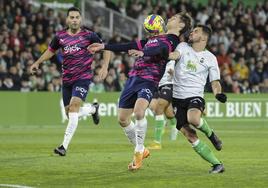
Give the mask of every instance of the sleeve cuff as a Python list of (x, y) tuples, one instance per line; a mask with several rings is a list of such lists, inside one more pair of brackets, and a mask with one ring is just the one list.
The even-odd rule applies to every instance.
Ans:
[(49, 46), (48, 45), (48, 50), (52, 52), (55, 52), (56, 50)]

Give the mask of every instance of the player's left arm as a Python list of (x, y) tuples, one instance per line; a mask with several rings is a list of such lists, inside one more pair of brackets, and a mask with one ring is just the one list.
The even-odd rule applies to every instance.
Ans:
[(219, 79), (220, 81), (220, 73), (217, 60), (216, 61), (216, 57), (212, 57), (214, 58), (211, 60), (213, 64), (210, 68), (209, 66), (209, 76), (212, 88), (213, 93), (216, 99), (222, 103), (225, 103), (227, 100), (227, 96), (222, 92), (222, 88)]
[(227, 96), (223, 93), (222, 92), (222, 88), (220, 83), (219, 80), (215, 80), (211, 82), (211, 84), (214, 95), (217, 100), (223, 103), (225, 103), (227, 100)]
[(109, 65), (110, 60), (111, 56), (111, 52), (106, 50), (103, 51), (103, 56), (104, 62), (101, 66), (101, 68), (98, 75), (98, 80), (103, 80), (107, 77)]
[[(107, 50), (104, 50), (103, 53), (103, 59), (104, 61), (102, 65), (97, 78), (98, 80), (102, 80), (106, 78), (108, 73), (108, 68), (111, 56), (111, 52)], [(101, 39), (97, 34), (93, 32), (90, 37), (91, 37), (90, 39), (92, 43), (96, 43), (103, 44), (102, 40)]]

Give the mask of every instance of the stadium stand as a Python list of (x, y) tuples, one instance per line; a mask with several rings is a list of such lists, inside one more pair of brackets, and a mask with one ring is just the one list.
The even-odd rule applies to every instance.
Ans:
[[(196, 6), (191, 3), (187, 0), (183, 0), (176, 3), (169, 1), (165, 4), (160, 1), (155, 5), (152, 1), (145, 1), (135, 0), (130, 3), (126, 1), (118, 1), (117, 4), (109, 0), (95, 0), (95, 3), (114, 10), (122, 14), (139, 20), (143, 20), (145, 16), (151, 13), (159, 14), (165, 18), (168, 18), (180, 11), (186, 11), (190, 12), (197, 23), (207, 24), (211, 26), (214, 32), (209, 43), (209, 49), (217, 56), (222, 76), (222, 84), (225, 92), (242, 93), (251, 93), (268, 92), (268, 2), (259, 2), (253, 7), (244, 5), (242, 1), (236, 4), (229, 0), (227, 4), (214, 0), (210, 0), (206, 7), (200, 4)], [(60, 91), (61, 85), (61, 80), (60, 76), (61, 68), (61, 57), (60, 53), (43, 65), (36, 75), (29, 74), (29, 67), (40, 55), (46, 48), (55, 32), (64, 28), (65, 18), (65, 13), (47, 7), (43, 5), (37, 9), (27, 0), (16, 0), (10, 1), (4, 0), (0, 2), (0, 73), (0, 90), (10, 90), (26, 92), (33, 91)], [(129, 70), (133, 64), (134, 59), (126, 54), (114, 54), (110, 65), (108, 77), (102, 82), (97, 82), (94, 77), (91, 87), (91, 92), (116, 91), (121, 91), (127, 76)], [(93, 70), (97, 73), (103, 58), (97, 54), (93, 63)], [(124, 40), (117, 34), (114, 34), (114, 36), (108, 40), (109, 43), (120, 42)], [(97, 19), (92, 26), (98, 33), (98, 26), (102, 24), (101, 19)], [(134, 34), (133, 39), (137, 38)]]

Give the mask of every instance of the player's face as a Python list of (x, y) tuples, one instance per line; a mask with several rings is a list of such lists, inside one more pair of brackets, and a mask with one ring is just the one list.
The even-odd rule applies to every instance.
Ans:
[(79, 12), (77, 11), (70, 11), (66, 21), (68, 26), (69, 26), (70, 29), (76, 30), (80, 28), (81, 24), (81, 16)]
[(202, 28), (198, 27), (197, 27), (195, 28), (194, 28), (192, 32), (190, 34), (189, 38), (189, 42), (193, 43), (194, 42), (200, 42), (202, 40), (203, 34)]
[(168, 18), (167, 27), (168, 30), (173, 29), (177, 27), (178, 27), (178, 25), (183, 23), (180, 16), (178, 15), (176, 15), (172, 16), (169, 20)]

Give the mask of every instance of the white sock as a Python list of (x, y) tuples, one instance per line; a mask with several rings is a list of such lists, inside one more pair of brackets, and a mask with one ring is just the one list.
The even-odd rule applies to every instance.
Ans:
[(90, 106), (86, 106), (80, 107), (79, 111), (78, 116), (81, 117), (87, 116), (95, 113), (96, 111), (96, 110), (95, 106), (91, 105)]
[(128, 138), (131, 143), (135, 146), (136, 146), (136, 132), (135, 128), (136, 128), (134, 123), (133, 122), (132, 120), (129, 125), (127, 127), (123, 127), (123, 129), (125, 133), (125, 134)]
[(67, 127), (65, 131), (64, 139), (62, 144), (65, 149), (67, 150), (69, 144), (76, 130), (78, 123), (78, 113), (74, 112), (70, 112), (69, 115), (69, 119)]
[(144, 118), (140, 120), (136, 120), (136, 143), (135, 152), (140, 152), (141, 154), (144, 150), (144, 142), (146, 134), (147, 126), (147, 122), (146, 118)]

